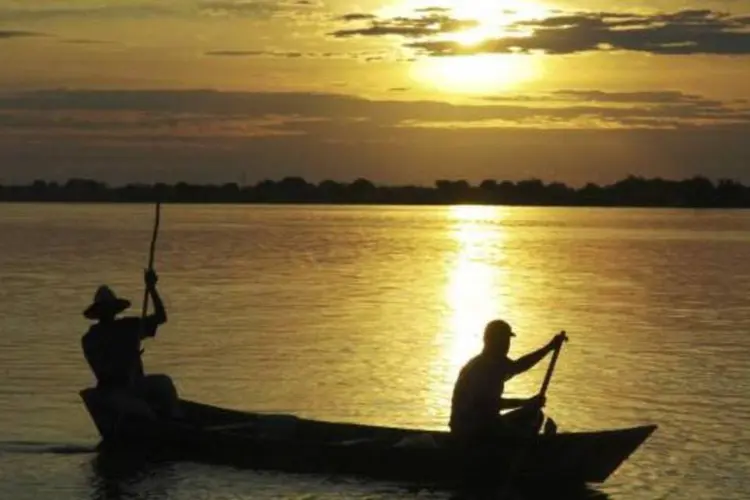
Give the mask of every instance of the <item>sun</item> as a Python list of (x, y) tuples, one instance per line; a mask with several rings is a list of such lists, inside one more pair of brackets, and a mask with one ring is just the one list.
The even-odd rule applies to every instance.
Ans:
[[(541, 61), (537, 56), (517, 54), (477, 54), (473, 55), (430, 57), (426, 56), (418, 57), (410, 71), (411, 78), (423, 86), (432, 87), (442, 92), (459, 93), (479, 93), (511, 90), (540, 77), (542, 73)], [(459, 43), (469, 49), (491, 39), (506, 36), (524, 36), (512, 27), (518, 21), (543, 17), (550, 12), (549, 8), (538, 2), (518, 0), (406, 0), (396, 5), (379, 12), (384, 16), (413, 16), (428, 9), (435, 13), (439, 9), (451, 18), (476, 22), (475, 26), (461, 31), (441, 34), (436, 39)]]

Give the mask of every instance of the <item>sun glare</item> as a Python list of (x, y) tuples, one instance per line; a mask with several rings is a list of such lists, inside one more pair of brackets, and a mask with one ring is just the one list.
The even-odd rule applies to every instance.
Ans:
[(413, 79), (425, 85), (432, 86), (438, 90), (459, 93), (483, 93), (495, 91), (506, 91), (517, 87), (526, 82), (538, 77), (541, 71), (539, 63), (533, 56), (521, 55), (476, 55), (468, 56), (429, 58), (416, 61), (412, 68), (411, 75)]
[[(502, 91), (513, 89), (524, 83), (541, 77), (541, 62), (537, 56), (516, 54), (478, 54), (461, 56), (419, 57), (411, 71), (412, 78), (423, 85), (430, 86), (442, 92), (467, 93)], [(379, 15), (386, 17), (412, 17), (422, 15), (428, 11), (438, 13), (437, 9), (444, 9), (445, 15), (458, 20), (475, 21), (477, 25), (460, 31), (436, 35), (435, 39), (456, 42), (466, 47), (476, 46), (487, 40), (505, 36), (524, 36), (510, 27), (517, 21), (542, 17), (549, 12), (549, 8), (538, 2), (517, 0), (447, 0), (439, 1), (407, 0), (379, 11)]]

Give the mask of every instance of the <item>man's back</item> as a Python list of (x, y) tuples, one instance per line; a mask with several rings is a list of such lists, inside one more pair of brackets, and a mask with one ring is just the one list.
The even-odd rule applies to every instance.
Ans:
[(140, 357), (140, 317), (126, 317), (121, 319), (93, 324), (82, 339), (82, 346), (85, 357), (96, 377), (99, 387), (127, 387), (131, 381), (131, 377), (135, 374), (142, 374), (142, 367)]
[(501, 397), (504, 389), (504, 382), (509, 378), (510, 368), (510, 360), (501, 361), (495, 360), (484, 354), (479, 354), (468, 362), (461, 370), (453, 391), (450, 427), (452, 432), (459, 435), (472, 433), (492, 425), (499, 414)]

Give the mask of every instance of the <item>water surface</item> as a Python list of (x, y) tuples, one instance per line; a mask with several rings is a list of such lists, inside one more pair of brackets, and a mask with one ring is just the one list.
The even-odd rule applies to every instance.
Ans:
[[(445, 429), (452, 385), (460, 366), (480, 348), (482, 325), (496, 316), (508, 319), (519, 333), (510, 353), (516, 357), (547, 342), (557, 330), (566, 329), (572, 341), (564, 347), (548, 396), (547, 410), (564, 430), (594, 430), (657, 423), (661, 428), (601, 490), (614, 499), (745, 498), (750, 486), (750, 371), (748, 367), (750, 310), (750, 212), (727, 211), (457, 207), (165, 206), (157, 249), (157, 269), (171, 321), (145, 347), (146, 369), (171, 373), (184, 397), (239, 409), (288, 412), (320, 419)], [(141, 470), (107, 469), (89, 451), (98, 437), (76, 393), (93, 382), (80, 350), (80, 338), (88, 324), (81, 314), (99, 284), (107, 283), (139, 309), (154, 207), (144, 205), (0, 204), (0, 489), (0, 498), (28, 499), (117, 498), (193, 499), (254, 498), (444, 498), (441, 494), (334, 478), (255, 473), (193, 464), (175, 464)], [(537, 392), (546, 367), (545, 363), (509, 384), (508, 395), (525, 396)]]

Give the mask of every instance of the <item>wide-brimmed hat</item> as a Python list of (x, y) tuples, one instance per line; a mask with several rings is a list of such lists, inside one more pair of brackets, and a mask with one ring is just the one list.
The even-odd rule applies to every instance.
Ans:
[(117, 297), (113, 291), (106, 285), (102, 285), (97, 290), (95, 294), (93, 303), (82, 312), (87, 319), (99, 319), (103, 315), (115, 315), (125, 310), (131, 306), (131, 301)]

